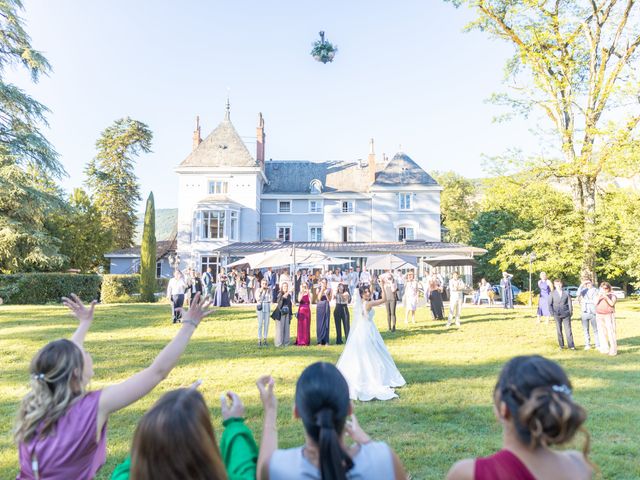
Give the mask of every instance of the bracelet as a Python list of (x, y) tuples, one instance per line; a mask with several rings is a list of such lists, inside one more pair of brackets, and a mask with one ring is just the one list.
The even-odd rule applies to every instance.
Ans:
[(197, 323), (192, 320), (183, 320), (182, 324), (188, 324), (194, 326), (194, 328), (196, 328), (198, 327), (198, 323)]

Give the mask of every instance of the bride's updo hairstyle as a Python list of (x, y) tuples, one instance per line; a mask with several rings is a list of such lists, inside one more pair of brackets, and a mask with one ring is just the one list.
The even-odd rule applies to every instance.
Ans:
[(371, 287), (367, 285), (361, 285), (359, 288), (360, 297), (363, 298), (363, 295), (365, 291), (367, 291), (371, 292)]
[(295, 399), (296, 408), (307, 433), (319, 447), (320, 472), (322, 480), (346, 480), (346, 472), (353, 467), (353, 462), (340, 445), (340, 437), (344, 430), (350, 407), (349, 390), (347, 382), (339, 371), (334, 365), (324, 362), (317, 362), (307, 367), (297, 381)]
[(586, 458), (589, 451), (589, 436), (582, 426), (586, 419), (586, 411), (573, 400), (570, 382), (565, 372), (557, 363), (538, 355), (518, 356), (511, 359), (503, 368), (495, 388), (494, 397), (497, 404), (504, 401), (512, 417), (517, 433), (521, 441), (532, 449), (542, 446), (560, 445), (569, 442), (580, 429), (587, 437), (582, 451)]

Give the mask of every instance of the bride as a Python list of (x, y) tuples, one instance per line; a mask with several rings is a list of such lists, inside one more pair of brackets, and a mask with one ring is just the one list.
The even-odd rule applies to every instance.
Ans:
[(365, 285), (356, 291), (354, 305), (354, 321), (344, 349), (337, 363), (337, 367), (348, 382), (350, 393), (350, 398), (355, 400), (368, 401), (374, 399), (387, 400), (398, 397), (392, 388), (404, 386), (406, 382), (398, 370), (373, 320), (374, 314), (373, 308), (386, 302), (384, 280), (381, 284), (382, 290), (382, 298), (378, 300), (371, 300), (371, 288)]

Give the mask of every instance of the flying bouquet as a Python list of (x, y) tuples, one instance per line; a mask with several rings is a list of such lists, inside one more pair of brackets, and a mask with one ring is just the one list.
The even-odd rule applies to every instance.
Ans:
[(337, 46), (333, 45), (324, 38), (324, 31), (319, 31), (320, 39), (313, 43), (313, 48), (311, 52), (312, 57), (317, 61), (325, 64), (328, 62), (332, 62), (338, 50)]

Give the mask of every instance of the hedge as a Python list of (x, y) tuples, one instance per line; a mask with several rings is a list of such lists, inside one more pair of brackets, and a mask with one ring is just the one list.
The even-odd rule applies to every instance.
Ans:
[(0, 275), (0, 297), (7, 304), (34, 304), (59, 303), (61, 297), (76, 293), (82, 300), (89, 301), (99, 298), (102, 279), (100, 275), (94, 274), (50, 273), (21, 273), (17, 274)]
[(101, 301), (104, 303), (134, 303), (140, 301), (140, 274), (107, 274), (103, 276), (101, 292)]

